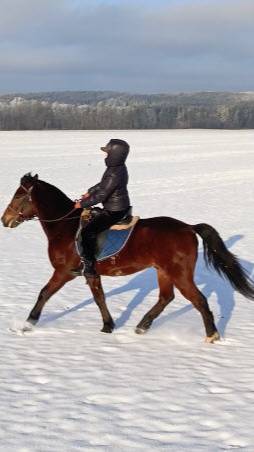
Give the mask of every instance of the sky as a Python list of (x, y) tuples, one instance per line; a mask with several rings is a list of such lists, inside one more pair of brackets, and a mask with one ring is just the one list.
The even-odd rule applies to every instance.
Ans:
[(141, 93), (207, 91), (254, 91), (254, 0), (75, 0), (0, 0), (0, 93), (64, 90), (110, 90)]

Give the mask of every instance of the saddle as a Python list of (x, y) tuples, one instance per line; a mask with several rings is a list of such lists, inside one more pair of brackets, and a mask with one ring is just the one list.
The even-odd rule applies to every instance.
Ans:
[[(109, 228), (102, 232), (98, 234), (97, 239), (97, 247), (95, 256), (97, 261), (101, 261), (113, 256), (119, 253), (124, 247), (128, 241), (134, 228), (140, 217), (132, 215), (132, 207), (130, 207), (123, 218), (118, 222)], [(81, 232), (85, 221), (86, 223), (89, 218), (94, 217), (100, 213), (103, 209), (96, 207), (92, 209), (85, 209), (81, 215), (81, 220), (79, 229), (77, 233), (76, 240), (76, 248), (79, 255), (83, 255)]]
[[(132, 206), (130, 206), (128, 210), (122, 219), (113, 225), (108, 229), (113, 230), (121, 230), (128, 229), (134, 225), (135, 225), (139, 218), (140, 217), (134, 216), (132, 214)], [(95, 207), (91, 209), (84, 209), (82, 214), (81, 215), (81, 220), (83, 217), (85, 221), (91, 217), (95, 217), (101, 213), (104, 210), (99, 207)]]

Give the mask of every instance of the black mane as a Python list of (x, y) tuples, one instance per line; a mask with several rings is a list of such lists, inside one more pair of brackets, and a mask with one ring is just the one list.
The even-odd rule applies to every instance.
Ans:
[(38, 210), (40, 210), (42, 218), (46, 218), (51, 219), (59, 217), (68, 213), (72, 211), (74, 207), (73, 201), (58, 188), (51, 184), (39, 179), (37, 174), (33, 177), (31, 173), (26, 173), (21, 179), (21, 184), (27, 188), (33, 186), (32, 195), (33, 200), (36, 202)]
[(64, 193), (58, 188), (55, 186), (51, 184), (41, 180), (37, 180), (39, 181), (36, 184), (36, 192), (37, 194), (43, 202), (43, 204), (52, 206), (55, 212), (55, 210), (61, 210), (72, 209), (73, 207), (73, 201)]

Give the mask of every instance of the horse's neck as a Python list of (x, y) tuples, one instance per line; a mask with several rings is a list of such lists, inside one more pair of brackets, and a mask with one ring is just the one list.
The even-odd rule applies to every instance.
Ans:
[[(47, 234), (51, 232), (57, 228), (59, 228), (59, 221), (55, 222), (51, 220), (56, 220), (66, 215), (74, 209), (74, 203), (64, 193), (54, 186), (47, 183), (43, 181), (39, 181), (34, 189), (32, 193), (32, 199), (36, 208), (39, 220), (40, 220), (43, 228)], [(42, 221), (47, 220), (49, 221)]]

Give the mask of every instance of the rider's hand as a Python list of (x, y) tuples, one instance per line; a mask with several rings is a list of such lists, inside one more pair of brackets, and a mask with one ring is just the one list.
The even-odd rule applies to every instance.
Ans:
[(82, 199), (87, 199), (90, 195), (88, 192), (82, 195)]
[(74, 207), (77, 209), (81, 208), (81, 203), (78, 199), (75, 203)]

